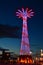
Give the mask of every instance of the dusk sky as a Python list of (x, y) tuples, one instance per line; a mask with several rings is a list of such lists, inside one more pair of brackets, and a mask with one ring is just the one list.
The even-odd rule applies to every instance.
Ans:
[[(43, 0), (0, 0), (0, 47), (7, 48), (10, 49), (11, 51), (14, 51), (15, 53), (19, 54), (20, 46), (21, 45), (21, 33), (22, 33), (22, 24), (23, 22), (22, 22), (22, 19), (20, 19), (18, 17), (16, 17), (16, 12), (19, 9), (21, 10), (22, 6), (23, 8), (27, 8), (28, 7), (29, 9), (33, 9), (34, 12), (35, 12), (34, 15), (31, 19), (28, 19), (28, 33), (29, 33), (30, 48), (34, 52), (40, 50), (40, 49), (43, 49)], [(7, 27), (8, 27), (8, 29), (6, 30)], [(3, 29), (3, 26), (5, 26)], [(17, 28), (17, 30), (14, 29)], [(1, 34), (2, 32), (3, 34)], [(6, 27), (6, 26), (8, 26)], [(10, 28), (9, 28), (10, 27)], [(12, 30), (13, 29), (13, 30)], [(16, 32), (15, 31), (16, 31)], [(5, 35), (6, 34), (6, 35)], [(7, 36), (8, 35), (8, 36)]]

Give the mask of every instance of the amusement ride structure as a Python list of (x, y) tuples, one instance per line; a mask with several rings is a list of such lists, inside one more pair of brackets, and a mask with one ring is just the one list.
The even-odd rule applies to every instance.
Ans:
[(23, 22), (23, 26), (22, 33), (22, 39), (21, 44), (20, 55), (29, 55), (30, 53), (30, 48), (28, 35), (27, 22), (27, 18), (31, 18), (31, 15), (32, 17), (34, 12), (32, 12), (32, 8), (30, 11), (27, 7), (25, 11), (24, 12), (24, 8), (22, 8), (22, 11), (18, 10), (19, 11), (15, 13), (18, 15), (15, 15), (20, 17), (18, 18), (22, 18)]
[(22, 18), (23, 22), (22, 35), (21, 46), (20, 51), (20, 55), (23, 55), (21, 56), (26, 55), (30, 55), (30, 46), (28, 34), (27, 22), (27, 18), (31, 18), (32, 17), (34, 12), (33, 12), (31, 8), (30, 11), (27, 7), (25, 11), (23, 7), (21, 12), (21, 10), (18, 10), (18, 12), (16, 12), (16, 16), (19, 16), (17, 17)]

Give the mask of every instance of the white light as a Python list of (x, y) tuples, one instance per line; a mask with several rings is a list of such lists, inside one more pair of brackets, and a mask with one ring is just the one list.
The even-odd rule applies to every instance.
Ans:
[(31, 50), (30, 53), (31, 54), (32, 54)]

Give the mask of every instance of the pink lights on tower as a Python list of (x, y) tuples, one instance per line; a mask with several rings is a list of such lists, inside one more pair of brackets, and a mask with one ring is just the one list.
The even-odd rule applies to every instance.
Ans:
[(19, 16), (17, 17), (22, 18), (23, 22), (22, 35), (21, 46), (20, 51), (20, 55), (29, 55), (30, 53), (30, 48), (28, 35), (27, 22), (27, 18), (31, 18), (32, 17), (34, 12), (33, 13), (31, 8), (30, 11), (27, 7), (25, 11), (23, 7), (21, 12), (21, 10), (18, 10), (18, 12), (16, 12), (16, 16)]

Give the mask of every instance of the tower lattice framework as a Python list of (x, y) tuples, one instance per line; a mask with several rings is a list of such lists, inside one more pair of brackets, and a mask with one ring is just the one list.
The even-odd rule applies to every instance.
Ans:
[(31, 16), (33, 16), (34, 11), (33, 13), (31, 8), (30, 11), (27, 7), (25, 11), (23, 7), (21, 12), (21, 10), (18, 10), (18, 12), (16, 12), (17, 16), (19, 16), (19, 18), (22, 18), (23, 22), (22, 32), (22, 36), (21, 45), (20, 51), (20, 55), (29, 55), (30, 53), (30, 46), (28, 34), (27, 23), (27, 18), (31, 18)]

